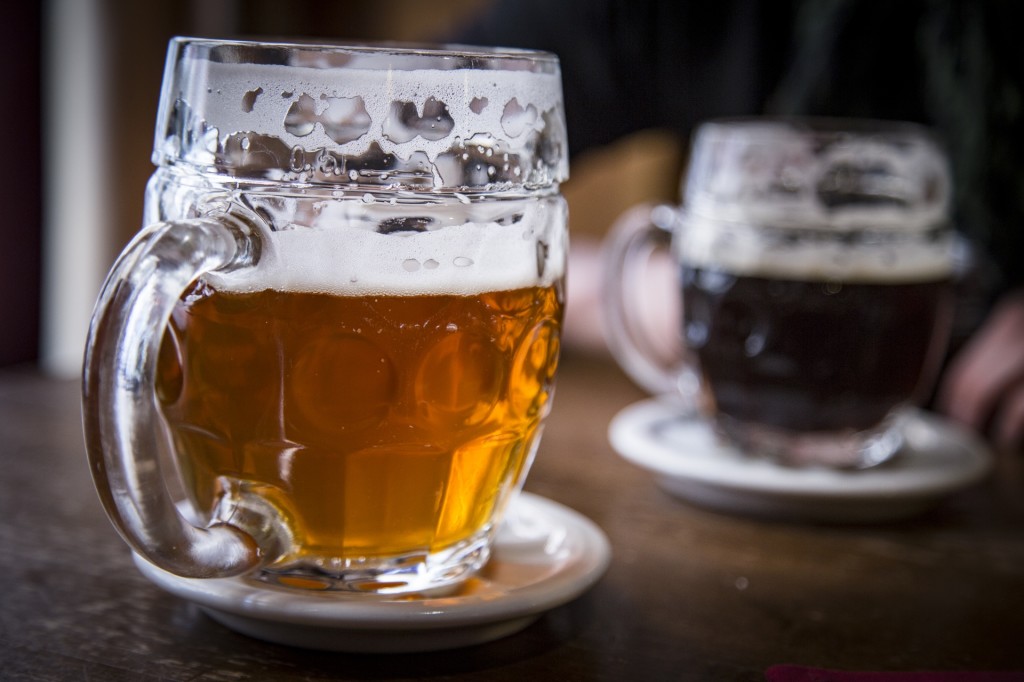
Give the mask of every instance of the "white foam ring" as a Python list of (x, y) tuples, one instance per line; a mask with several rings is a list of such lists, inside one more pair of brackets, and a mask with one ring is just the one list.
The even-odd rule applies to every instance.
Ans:
[(898, 236), (890, 227), (853, 243), (843, 231), (793, 232), (790, 239), (774, 239), (751, 227), (701, 219), (691, 215), (676, 236), (674, 248), (680, 262), (696, 267), (721, 269), (735, 274), (781, 279), (870, 283), (919, 282), (937, 281), (949, 278), (953, 271), (954, 238), (949, 230), (930, 234), (914, 230)]
[[(525, 142), (529, 132), (543, 129), (545, 116), (518, 117), (516, 126), (502, 126), (502, 116), (508, 106), (513, 111), (533, 109), (539, 114), (561, 111), (561, 76), (556, 73), (462, 69), (442, 70), (376, 70), (353, 68), (322, 69), (307, 67), (206, 62), (197, 70), (187, 62), (183, 65), (193, 77), (181, 79), (186, 89), (177, 95), (223, 137), (247, 130), (276, 136), (287, 144), (307, 149), (326, 148), (343, 155), (363, 155), (375, 141), (384, 152), (408, 159), (414, 152), (424, 152), (433, 163), (438, 155), (450, 150), (455, 137), (464, 141), (485, 133), (513, 149)], [(293, 134), (284, 125), (292, 105), (308, 106), (310, 99), (316, 108), (315, 115), (321, 117), (330, 106), (351, 106), (359, 97), (371, 123), (369, 134), (341, 143), (329, 135), (319, 120)], [(428, 139), (421, 135), (405, 141), (389, 138), (383, 131), (393, 103), (412, 103), (421, 117), (430, 98), (442, 102), (455, 125), (442, 139)]]
[(564, 274), (566, 250), (564, 201), (544, 202), (522, 201), (522, 219), (511, 223), (485, 220), (486, 216), (473, 215), (470, 220), (428, 231), (379, 234), (371, 223), (344, 217), (346, 202), (337, 202), (338, 211), (324, 210), (316, 223), (264, 234), (261, 259), (256, 267), (208, 275), (207, 280), (216, 290), (241, 292), (269, 290), (347, 295), (380, 295), (469, 294), (551, 285)]

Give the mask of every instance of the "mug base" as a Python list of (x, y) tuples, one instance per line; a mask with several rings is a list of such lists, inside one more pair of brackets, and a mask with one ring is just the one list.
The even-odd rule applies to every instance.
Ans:
[(260, 570), (252, 577), (258, 581), (291, 589), (393, 596), (401, 594), (412, 594), (435, 597), (452, 593), (464, 582), (479, 571), (488, 562), (493, 533), (488, 529), (439, 552), (413, 552), (397, 556), (347, 559), (327, 558), (305, 558), (296, 561), (279, 563)]
[(721, 414), (713, 420), (714, 429), (720, 436), (748, 455), (767, 458), (782, 466), (799, 467), (824, 467), (842, 469), (864, 469), (880, 465), (894, 457), (904, 445), (903, 424), (906, 416), (901, 412), (895, 412), (874, 428), (862, 430), (799, 432), (734, 419)]

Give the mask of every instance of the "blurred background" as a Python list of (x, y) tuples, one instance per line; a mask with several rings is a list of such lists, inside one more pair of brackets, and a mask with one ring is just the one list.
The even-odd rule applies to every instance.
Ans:
[[(336, 40), (429, 41), (452, 33), (486, 7), (488, 0), (391, 0), (385, 4), (340, 0), (328, 2), (282, 2), (271, 0), (48, 0), (41, 3), (14, 3), (2, 28), (3, 130), (7, 131), (2, 187), (5, 214), (0, 251), (0, 366), (37, 364), (57, 377), (78, 375), (89, 316), (102, 279), (117, 253), (140, 227), (144, 187), (153, 169), (150, 160), (154, 123), (167, 42), (174, 35), (230, 37), (306, 37)], [(681, 145), (667, 132), (650, 130), (575, 158), (565, 193), (569, 201), (572, 235), (600, 235), (625, 208), (641, 202), (675, 199)]]

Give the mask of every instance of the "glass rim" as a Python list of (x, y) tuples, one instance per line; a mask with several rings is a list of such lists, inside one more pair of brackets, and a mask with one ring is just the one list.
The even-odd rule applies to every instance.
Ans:
[(759, 130), (767, 134), (772, 130), (785, 129), (795, 133), (816, 136), (839, 136), (843, 135), (872, 136), (916, 136), (933, 144), (942, 144), (940, 139), (932, 127), (922, 123), (900, 119), (864, 118), (849, 116), (789, 115), (731, 116), (707, 119), (698, 124), (693, 132), (697, 137), (703, 132), (736, 131), (755, 139)]
[(326, 53), (343, 55), (384, 56), (388, 55), (411, 57), (418, 56), (472, 60), (488, 60), (559, 64), (559, 57), (554, 53), (549, 51), (515, 47), (487, 46), (440, 42), (436, 43), (424, 42), (344, 40), (335, 41), (300, 37), (218, 38), (187, 36), (175, 36), (169, 40), (175, 46), (182, 47), (193, 46), (212, 49), (220, 47), (249, 49), (286, 50), (295, 52)]

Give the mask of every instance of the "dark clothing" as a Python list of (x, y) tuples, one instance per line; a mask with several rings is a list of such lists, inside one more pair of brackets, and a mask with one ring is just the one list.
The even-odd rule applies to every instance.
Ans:
[(934, 128), (950, 152), (956, 189), (955, 218), (959, 228), (990, 253), (1008, 286), (1024, 284), (1024, 36), (1020, 32), (1022, 9), (1018, 0), (716, 0), (710, 3), (679, 0), (500, 0), (458, 36), (462, 42), (546, 49), (561, 58), (571, 152), (575, 153), (645, 128), (666, 128), (687, 139), (698, 122), (714, 117), (763, 114), (835, 116), (916, 121)]

